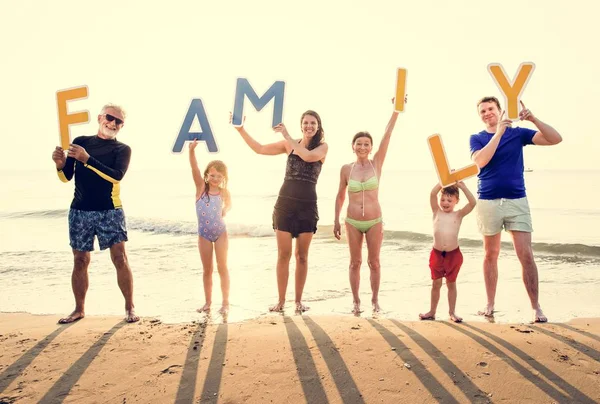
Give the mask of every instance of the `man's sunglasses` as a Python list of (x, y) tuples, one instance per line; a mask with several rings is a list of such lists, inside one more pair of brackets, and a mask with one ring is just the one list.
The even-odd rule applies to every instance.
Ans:
[(110, 114), (105, 114), (106, 120), (110, 122), (115, 121), (116, 123), (116, 125), (120, 125), (124, 123), (124, 121)]

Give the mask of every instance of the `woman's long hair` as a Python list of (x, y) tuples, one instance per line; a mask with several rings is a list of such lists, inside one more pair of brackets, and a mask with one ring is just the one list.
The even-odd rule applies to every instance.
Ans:
[(312, 138), (307, 148), (309, 151), (319, 146), (324, 140), (324, 131), (321, 120), (320, 116), (316, 111), (308, 110), (301, 115), (300, 123), (302, 124), (303, 118), (307, 115), (313, 116), (317, 120), (318, 124), (318, 129), (316, 134)]

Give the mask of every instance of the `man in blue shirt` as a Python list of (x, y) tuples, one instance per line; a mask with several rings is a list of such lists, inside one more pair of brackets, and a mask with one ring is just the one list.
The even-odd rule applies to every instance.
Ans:
[(538, 299), (538, 271), (534, 260), (531, 242), (532, 223), (525, 190), (524, 178), (523, 147), (530, 144), (539, 145), (554, 145), (562, 142), (562, 137), (554, 128), (538, 119), (521, 103), (522, 109), (519, 115), (520, 120), (528, 120), (536, 126), (537, 131), (518, 127), (512, 127), (512, 121), (504, 118), (504, 114), (496, 97), (486, 97), (477, 102), (480, 117), (486, 126), (485, 130), (471, 136), (470, 141), (471, 157), (480, 169), (478, 187), (477, 219), (479, 228), (484, 238), (485, 257), (483, 266), (487, 298), (487, 306), (478, 313), (489, 317), (493, 316), (498, 275), (497, 261), (500, 249), (502, 228), (511, 233), (515, 250), (522, 267), (523, 280), (534, 311), (534, 322), (546, 322), (547, 318), (542, 311)]

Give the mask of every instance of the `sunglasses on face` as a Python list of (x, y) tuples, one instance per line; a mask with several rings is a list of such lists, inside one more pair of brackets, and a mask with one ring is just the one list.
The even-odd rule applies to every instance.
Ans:
[(105, 114), (106, 120), (109, 122), (115, 121), (116, 125), (120, 125), (124, 123), (124, 121), (110, 114)]

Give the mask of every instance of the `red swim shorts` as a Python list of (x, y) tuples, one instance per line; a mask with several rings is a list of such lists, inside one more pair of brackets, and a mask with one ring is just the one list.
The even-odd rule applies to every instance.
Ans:
[(432, 250), (430, 254), (429, 264), (431, 271), (431, 276), (433, 280), (439, 279), (445, 277), (447, 282), (455, 282), (463, 261), (463, 255), (458, 247), (451, 251), (440, 251), (434, 248)]

